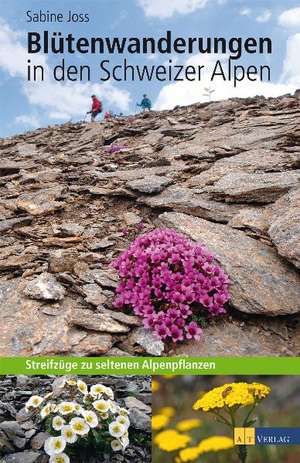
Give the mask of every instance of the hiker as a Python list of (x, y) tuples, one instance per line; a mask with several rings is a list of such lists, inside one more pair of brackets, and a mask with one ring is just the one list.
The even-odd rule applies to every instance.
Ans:
[(109, 120), (113, 118), (114, 116), (112, 111), (106, 111), (104, 117), (105, 120)]
[(147, 96), (145, 93), (143, 96), (143, 98), (140, 104), (137, 103), (137, 106), (141, 107), (144, 112), (147, 108), (150, 112), (151, 108), (151, 105), (152, 107), (151, 101)]
[(101, 113), (102, 111), (102, 104), (100, 100), (95, 96), (97, 95), (93, 95), (91, 96), (92, 100), (92, 106), (91, 111), (87, 112), (87, 114), (91, 114), (91, 122), (94, 122), (97, 115)]

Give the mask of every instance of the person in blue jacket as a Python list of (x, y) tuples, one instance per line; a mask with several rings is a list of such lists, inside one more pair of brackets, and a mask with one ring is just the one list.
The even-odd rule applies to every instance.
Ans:
[(151, 108), (151, 105), (152, 107), (151, 101), (147, 96), (145, 93), (143, 96), (143, 98), (140, 104), (137, 104), (137, 106), (141, 107), (144, 112), (147, 108), (150, 112)]

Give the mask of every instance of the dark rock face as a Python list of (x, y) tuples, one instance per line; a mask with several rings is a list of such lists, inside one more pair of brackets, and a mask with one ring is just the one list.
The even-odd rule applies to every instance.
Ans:
[(146, 178), (131, 181), (127, 183), (127, 186), (131, 189), (140, 193), (151, 194), (159, 193), (167, 186), (171, 183), (170, 179), (167, 178), (162, 176), (163, 177), (155, 176), (157, 175), (153, 175)]
[[(232, 229), (224, 225), (211, 223), (202, 219), (178, 213), (165, 213), (160, 216), (161, 223), (166, 226), (173, 228), (206, 245), (217, 256), (217, 260), (222, 264), (231, 280), (231, 304), (240, 311), (248, 313), (276, 316), (296, 313), (300, 311), (300, 276), (296, 270), (278, 258), (275, 250), (259, 241), (246, 236), (243, 232)], [(276, 293), (270, 289), (276, 287)]]
[[(226, 355), (230, 344), (234, 355), (240, 355), (235, 340), (239, 316), (245, 317), (244, 334), (255, 316), (270, 317), (284, 316), (282, 323), (287, 332), (285, 340), (287, 356), (299, 353), (299, 345), (293, 341), (299, 334), (299, 281), (300, 253), (299, 230), (300, 136), (299, 127), (300, 99), (295, 97), (238, 99), (176, 108), (172, 111), (153, 112), (94, 124), (78, 123), (45, 128), (0, 141), (0, 322), (8, 328), (0, 333), (0, 355), (166, 355), (173, 347), (163, 346), (140, 327), (137, 318), (116, 312), (112, 304), (118, 280), (110, 266), (112, 260), (122, 252), (136, 236), (163, 224), (185, 232), (195, 239), (203, 240), (211, 250), (217, 253), (221, 264), (228, 272), (232, 282), (229, 310), (233, 321), (228, 321), (226, 341), (217, 343), (211, 327), (207, 328), (203, 348), (211, 340), (219, 356)], [(249, 339), (249, 351), (282, 354), (282, 336), (267, 327), (268, 341), (253, 329)], [(241, 333), (241, 351), (246, 351), (247, 336)], [(180, 346), (181, 351), (189, 353), (190, 346)], [(220, 320), (214, 328), (217, 333), (224, 320)], [(121, 146), (122, 150), (115, 150), (111, 144)]]
[(74, 311), (70, 320), (70, 323), (78, 326), (82, 326), (86, 328), (91, 330), (112, 333), (125, 333), (130, 330), (126, 326), (122, 325), (118, 322), (105, 313), (95, 313), (89, 310), (74, 310)]
[(27, 225), (28, 225), (31, 223), (32, 219), (32, 217), (28, 216), (26, 216), (18, 218), (3, 220), (0, 221), (0, 232), (3, 233), (8, 231), (18, 226)]
[(203, 340), (180, 346), (176, 350), (176, 355), (187, 355), (193, 357), (199, 356), (208, 357), (212, 356), (217, 357), (222, 356), (226, 357), (235, 356), (243, 357), (254, 356), (258, 357), (262, 356), (266, 357), (271, 356), (288, 356), (295, 352), (300, 351), (296, 336), (290, 344), (287, 328), (282, 326), (282, 320), (270, 319), (266, 319), (265, 324), (261, 317), (257, 319), (253, 319), (246, 325), (244, 321), (230, 320), (224, 320), (214, 323), (205, 329), (205, 335)]
[[(43, 452), (43, 445), (49, 435), (44, 430), (41, 422), (30, 412), (26, 412), (24, 407), (30, 395), (44, 395), (52, 391), (56, 394), (61, 395), (61, 390), (59, 386), (64, 377), (57, 377), (55, 381), (46, 377), (9, 376), (0, 378), (0, 463), (48, 463), (49, 457)], [(125, 377), (95, 376), (80, 378), (90, 385), (99, 382), (114, 389), (116, 402), (121, 406), (127, 406), (131, 419), (130, 433), (131, 431), (130, 443), (125, 452), (112, 455), (101, 455), (100, 459), (94, 456), (88, 460), (80, 461), (80, 463), (129, 463), (133, 461), (137, 463), (151, 463), (151, 404), (152, 400), (151, 389), (151, 377), (136, 376)], [(71, 463), (77, 463), (79, 461), (71, 458)]]
[(138, 202), (148, 205), (152, 208), (172, 210), (180, 212), (185, 212), (188, 214), (200, 217), (205, 219), (212, 220), (217, 222), (226, 223), (238, 213), (241, 207), (237, 205), (230, 205), (203, 197), (203, 195), (195, 193), (191, 190), (187, 188), (171, 186), (158, 195), (147, 197), (143, 197), (139, 198)]
[[(249, 145), (243, 152), (216, 160), (209, 168), (198, 175), (191, 177), (187, 182), (188, 186), (202, 187), (213, 184), (223, 178), (223, 177), (232, 173), (241, 174), (250, 174), (277, 173), (290, 171), (294, 169), (299, 169), (300, 161), (298, 151), (290, 152), (285, 149), (281, 150), (273, 149), (271, 140), (268, 141), (272, 149), (260, 148), (261, 142), (264, 146), (266, 142), (258, 140), (257, 144)], [(246, 133), (241, 136), (246, 136)]]
[(276, 173), (261, 173), (257, 174), (231, 173), (226, 175), (216, 182), (210, 190), (213, 197), (217, 199), (223, 199), (228, 202), (261, 203), (271, 203), (300, 183), (300, 169), (292, 172)]
[(270, 208), (266, 207), (255, 206), (242, 209), (230, 220), (228, 224), (233, 228), (242, 230), (250, 236), (260, 239), (270, 245), (270, 239), (268, 235), (269, 221), (269, 217), (271, 213)]
[(279, 254), (293, 263), (296, 267), (300, 268), (300, 188), (288, 192), (289, 193), (278, 200), (274, 205), (272, 209), (272, 216), (270, 222), (270, 226), (268, 233), (272, 241), (276, 247)]

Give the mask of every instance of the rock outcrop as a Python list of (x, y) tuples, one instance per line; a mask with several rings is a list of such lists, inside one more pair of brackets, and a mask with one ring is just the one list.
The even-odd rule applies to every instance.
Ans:
[(274, 205), (272, 209), (273, 212), (268, 233), (278, 252), (281, 255), (293, 263), (296, 267), (300, 268), (300, 188), (293, 190), (278, 200)]
[[(238, 310), (248, 313), (271, 315), (283, 315), (296, 313), (300, 311), (300, 276), (296, 269), (290, 267), (287, 263), (283, 262), (278, 258), (275, 250), (255, 239), (249, 237), (242, 231), (231, 229), (225, 225), (212, 223), (203, 219), (191, 217), (185, 214), (175, 213), (164, 213), (159, 217), (163, 225), (177, 230), (204, 244), (212, 250), (230, 277), (231, 304)], [(276, 292), (271, 292), (270, 288), (276, 288)]]
[[(115, 312), (112, 303), (119, 279), (110, 266), (111, 261), (139, 234), (162, 225), (174, 228), (205, 244), (212, 250), (232, 281), (228, 316), (215, 321), (204, 330), (205, 342), (177, 347), (165, 346), (165, 354), (188, 353), (209, 355), (207, 346), (211, 344), (218, 355), (244, 355), (248, 348), (250, 355), (300, 355), (300, 206), (299, 202), (300, 182), (300, 100), (291, 96), (287, 106), (286, 97), (266, 99), (262, 97), (229, 100), (176, 108), (172, 111), (152, 112), (95, 123), (69, 123), (37, 130), (0, 141), (0, 315), (2, 325), (7, 328), (0, 333), (0, 355), (161, 355), (164, 347), (141, 327), (139, 319), (130, 314)], [(223, 329), (227, 336), (217, 336)]]

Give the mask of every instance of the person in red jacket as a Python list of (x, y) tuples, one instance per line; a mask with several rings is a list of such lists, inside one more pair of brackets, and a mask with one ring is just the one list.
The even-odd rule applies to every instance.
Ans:
[(102, 104), (100, 100), (95, 96), (97, 95), (93, 95), (91, 96), (92, 100), (92, 106), (91, 111), (90, 111), (86, 114), (91, 114), (91, 122), (93, 122), (95, 120), (96, 116), (102, 112)]

